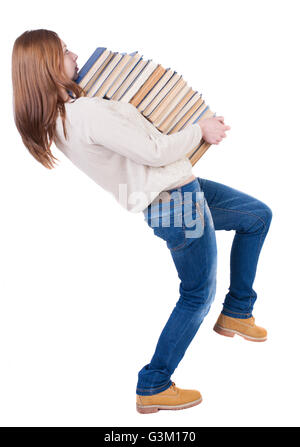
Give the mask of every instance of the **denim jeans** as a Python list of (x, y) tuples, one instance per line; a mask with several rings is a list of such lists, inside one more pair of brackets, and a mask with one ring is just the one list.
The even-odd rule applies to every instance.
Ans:
[(251, 196), (223, 184), (198, 177), (186, 185), (161, 193), (158, 199), (169, 193), (169, 201), (154, 201), (143, 211), (146, 222), (156, 235), (166, 243), (176, 268), (180, 280), (179, 291), (180, 296), (160, 336), (153, 356), (150, 362), (139, 371), (136, 393), (140, 395), (152, 395), (162, 392), (172, 384), (171, 376), (178, 365), (208, 312), (214, 299), (216, 290), (217, 252), (215, 230), (235, 230), (230, 257), (230, 285), (223, 304), (222, 313), (229, 316), (239, 318), (251, 318), (257, 295), (252, 286), (255, 278), (259, 255), (272, 219), (272, 211), (266, 204)]

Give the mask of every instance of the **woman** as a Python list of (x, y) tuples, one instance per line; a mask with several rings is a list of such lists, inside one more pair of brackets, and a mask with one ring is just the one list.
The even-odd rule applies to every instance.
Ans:
[(271, 222), (272, 212), (266, 204), (237, 190), (216, 182), (194, 176), (191, 164), (186, 154), (199, 143), (202, 137), (210, 144), (220, 144), (230, 127), (225, 125), (223, 117), (209, 118), (188, 126), (181, 131), (170, 135), (163, 135), (129, 103), (87, 97), (85, 91), (74, 82), (78, 75), (77, 56), (68, 50), (65, 44), (54, 31), (42, 30), (32, 30), (24, 33), (15, 40), (12, 57), (12, 74), (14, 101), (14, 119), (23, 142), (33, 157), (49, 169), (53, 168), (56, 159), (49, 150), (52, 142), (80, 169), (107, 191), (124, 207), (131, 212), (143, 212), (146, 223), (153, 229), (154, 234), (166, 242), (180, 279), (180, 296), (160, 336), (152, 360), (139, 371), (136, 392), (136, 406), (139, 413), (149, 413), (164, 409), (183, 409), (199, 404), (202, 399), (200, 391), (177, 388), (171, 377), (209, 310), (215, 296), (217, 256), (215, 230), (235, 230), (231, 253), (231, 270), (229, 291), (226, 296), (221, 313), (214, 327), (217, 333), (231, 337), (237, 334), (251, 341), (266, 341), (266, 330), (256, 325), (252, 313), (257, 294), (252, 287), (255, 277), (259, 255)]

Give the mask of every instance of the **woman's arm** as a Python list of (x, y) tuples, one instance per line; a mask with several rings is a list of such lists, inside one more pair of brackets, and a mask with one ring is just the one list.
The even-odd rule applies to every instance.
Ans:
[(181, 131), (170, 135), (166, 135), (162, 134), (157, 136), (149, 135), (144, 128), (127, 119), (116, 111), (107, 107), (103, 107), (101, 100), (96, 102), (94, 97), (88, 108), (87, 124), (89, 127), (90, 143), (104, 146), (138, 163), (155, 167), (164, 166), (184, 157), (200, 142), (202, 135), (201, 127), (197, 124), (189, 125)]

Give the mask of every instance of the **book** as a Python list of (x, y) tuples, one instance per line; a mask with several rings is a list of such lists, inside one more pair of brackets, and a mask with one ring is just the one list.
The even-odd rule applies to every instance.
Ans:
[[(111, 51), (103, 47), (98, 47), (79, 71), (75, 82), (84, 89), (86, 96), (93, 97), (100, 97), (105, 99), (131, 103), (150, 122), (163, 134), (171, 134), (183, 130), (186, 126), (197, 123), (198, 121), (215, 115), (198, 92), (190, 87), (180, 74), (170, 68), (165, 69), (162, 65), (151, 60), (146, 60), (136, 51), (129, 54)], [(193, 166), (199, 160), (211, 145), (202, 139), (199, 144), (190, 150), (187, 156)]]

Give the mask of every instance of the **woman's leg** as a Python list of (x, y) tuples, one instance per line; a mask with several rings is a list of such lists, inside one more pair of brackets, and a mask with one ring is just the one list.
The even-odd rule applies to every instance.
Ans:
[(272, 211), (266, 204), (251, 196), (228, 186), (206, 179), (198, 178), (200, 186), (203, 191), (210, 209), (214, 224), (215, 230), (235, 230), (235, 234), (232, 245), (230, 259), (230, 282), (229, 291), (226, 296), (223, 305), (222, 313), (228, 316), (238, 318), (247, 318), (251, 317), (254, 304), (257, 298), (257, 294), (252, 286), (255, 278), (259, 256), (263, 243), (268, 232), (272, 217)]
[[(193, 211), (198, 210), (203, 213), (198, 223), (202, 223), (204, 214), (204, 231), (200, 237), (181, 239), (184, 230), (181, 228), (171, 229), (156, 228), (156, 234), (166, 240), (179, 277), (180, 281), (180, 296), (160, 336), (153, 356), (150, 363), (146, 365), (139, 371), (136, 393), (145, 396), (159, 393), (169, 388), (172, 383), (171, 376), (181, 360), (209, 310), (215, 296), (216, 286), (217, 253), (214, 227), (209, 208), (202, 193), (202, 212), (198, 205), (193, 207)], [(194, 180), (192, 183), (179, 188), (184, 194), (191, 189), (195, 192), (200, 190), (198, 180)]]

